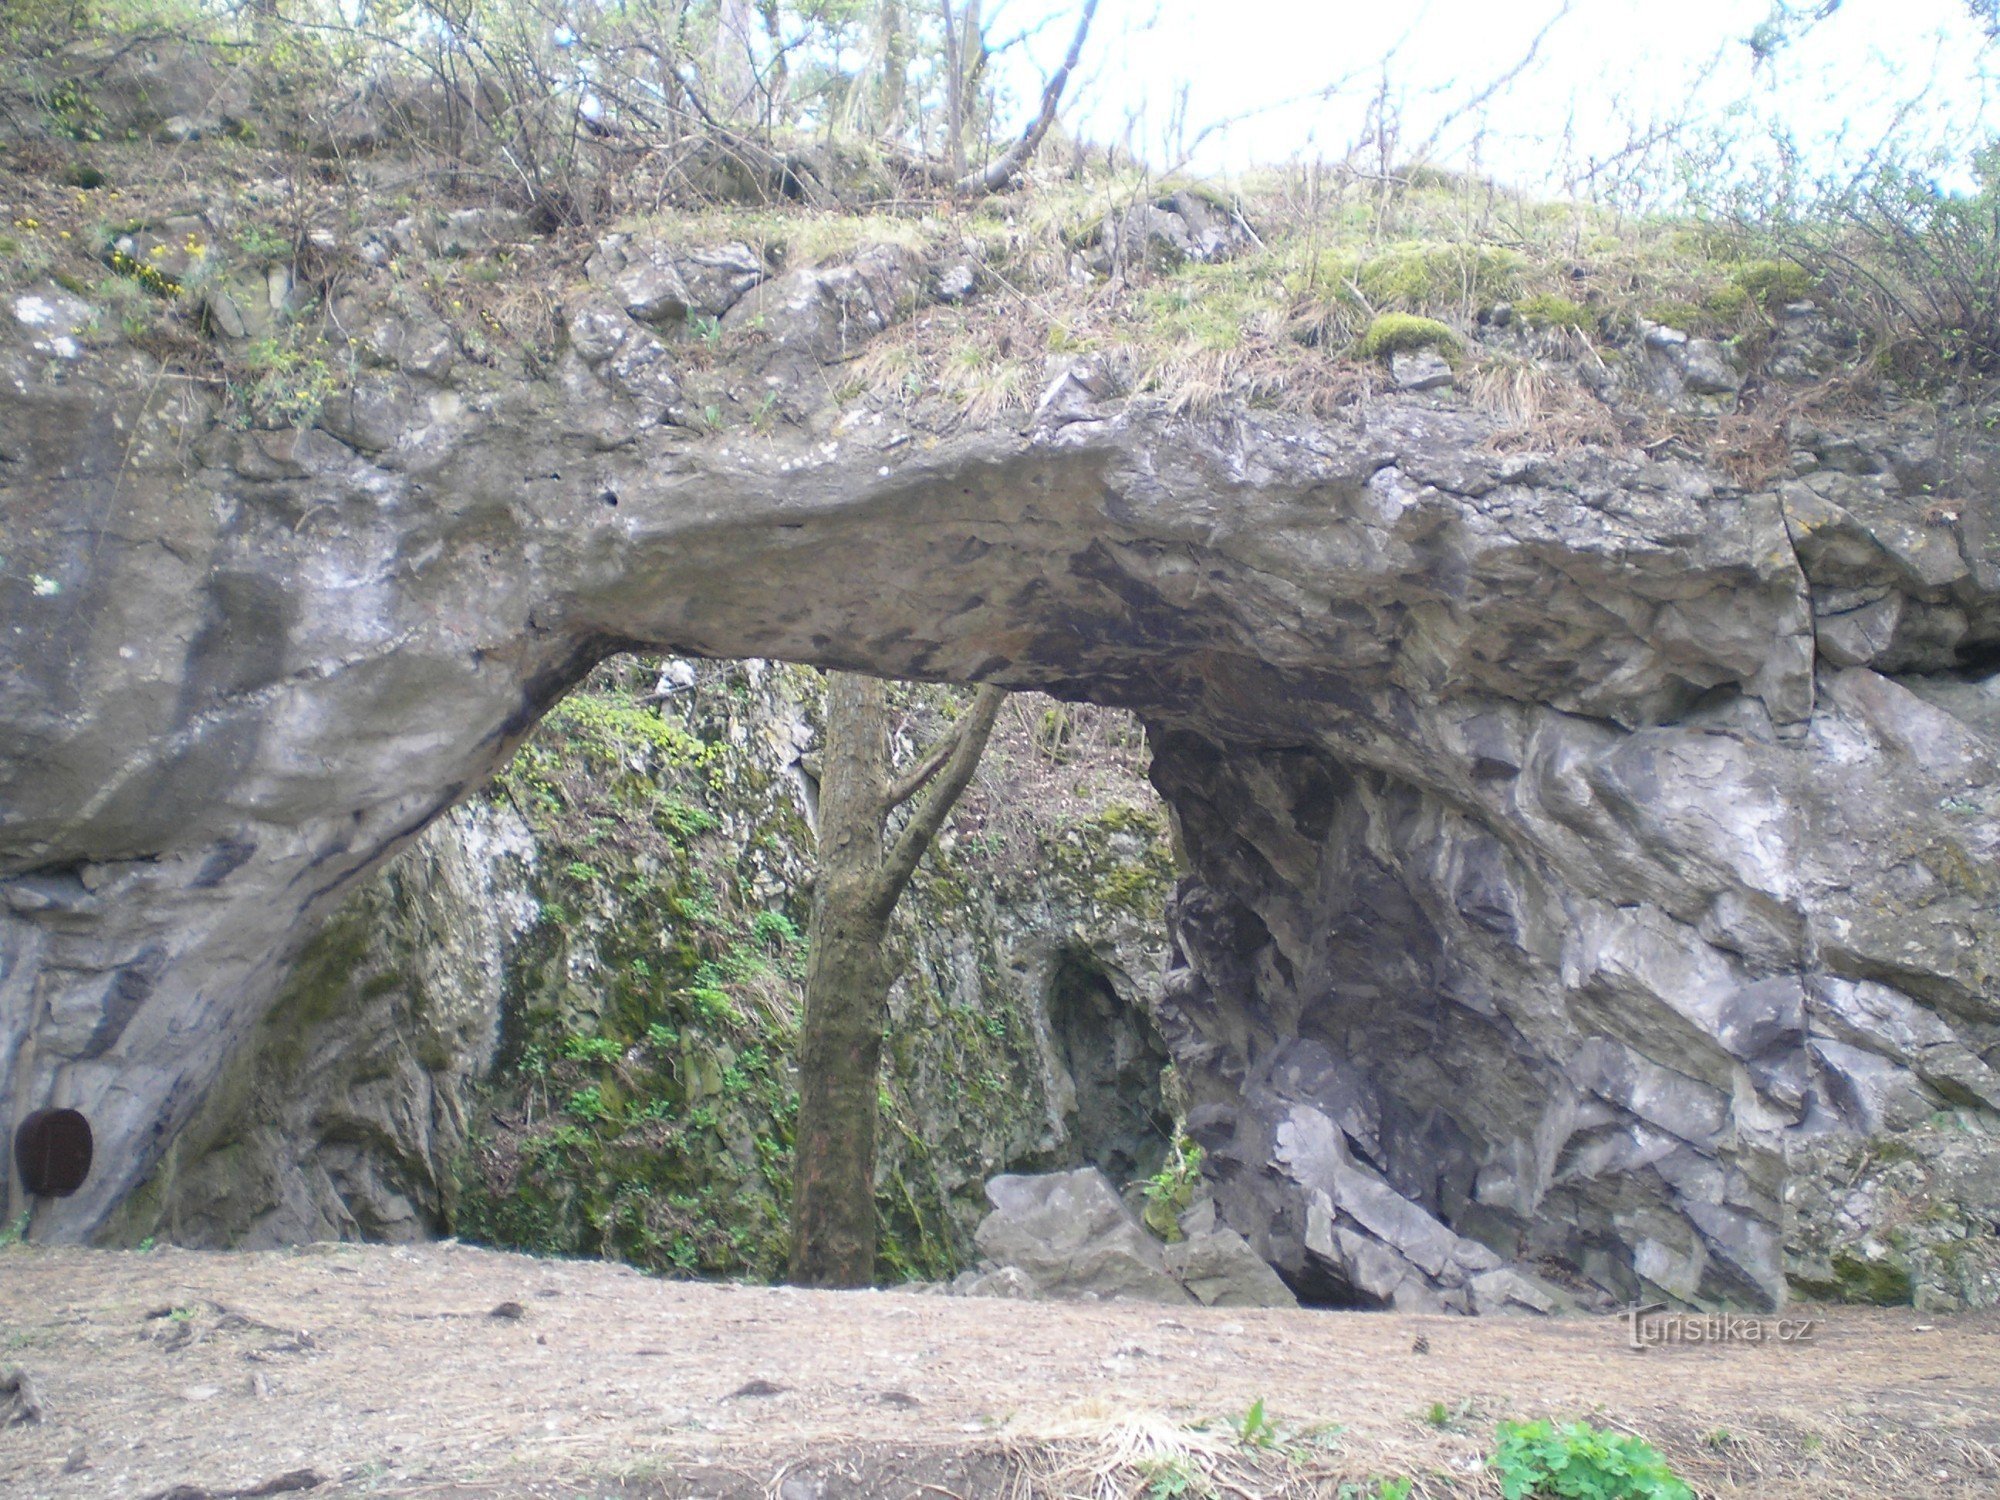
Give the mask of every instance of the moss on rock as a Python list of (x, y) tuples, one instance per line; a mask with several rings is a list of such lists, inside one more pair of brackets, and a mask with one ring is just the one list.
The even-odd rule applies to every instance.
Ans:
[(1531, 327), (1588, 329), (1596, 322), (1589, 310), (1572, 299), (1543, 291), (1523, 297), (1514, 304), (1515, 315)]
[(1457, 334), (1444, 323), (1431, 318), (1399, 313), (1386, 313), (1375, 318), (1369, 325), (1356, 349), (1363, 358), (1385, 358), (1395, 353), (1434, 348), (1449, 358), (1456, 358), (1462, 350), (1462, 342)]

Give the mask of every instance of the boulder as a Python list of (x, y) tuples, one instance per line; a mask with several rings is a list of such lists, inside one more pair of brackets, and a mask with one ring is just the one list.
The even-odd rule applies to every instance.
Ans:
[(1183, 1239), (1166, 1246), (1161, 1254), (1165, 1269), (1198, 1301), (1207, 1306), (1230, 1307), (1296, 1307), (1297, 1298), (1265, 1260), (1261, 1259), (1242, 1236), (1224, 1225), (1185, 1235)]
[(586, 267), (586, 275), (632, 318), (651, 324), (685, 322), (691, 317), (718, 319), (770, 274), (761, 254), (741, 242), (694, 248), (652, 237), (614, 234), (602, 241)]
[(853, 355), (873, 335), (909, 316), (930, 285), (925, 265), (913, 251), (901, 246), (874, 246), (842, 264), (806, 266), (755, 286), (731, 306), (722, 319), (725, 330), (756, 334), (776, 358), (824, 363)]
[(1098, 232), (1098, 247), (1091, 264), (1101, 275), (1126, 266), (1165, 272), (1188, 263), (1212, 263), (1230, 259), (1255, 242), (1239, 216), (1226, 206), (1201, 193), (1183, 189), (1150, 202), (1138, 204), (1106, 220)]
[(982, 1270), (972, 1270), (962, 1273), (950, 1283), (949, 1290), (953, 1295), (989, 1297), (1010, 1300), (1037, 1300), (1042, 1293), (1035, 1282), (1024, 1270), (1014, 1266), (995, 1266)]
[(975, 1237), (980, 1254), (998, 1267), (1017, 1270), (1031, 1281), (1038, 1295), (1059, 1300), (1131, 1300), (1184, 1304), (1191, 1296), (1166, 1270), (1160, 1243), (1147, 1232), (1100, 1171), (1090, 1168), (1032, 1176), (1002, 1175), (987, 1183), (987, 1195), (995, 1210), (980, 1224)]
[(1453, 370), (1448, 360), (1437, 349), (1398, 351), (1391, 355), (1390, 364), (1391, 378), (1398, 389), (1415, 392), (1427, 391), (1448, 387), (1453, 383)]
[(1714, 340), (1697, 339), (1689, 341), (1685, 348), (1684, 380), (1688, 390), (1699, 395), (1732, 395), (1742, 387), (1743, 377), (1735, 368), (1723, 347)]

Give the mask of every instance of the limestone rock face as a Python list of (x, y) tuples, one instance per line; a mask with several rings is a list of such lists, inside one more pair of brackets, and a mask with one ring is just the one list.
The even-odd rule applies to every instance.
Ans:
[[(1669, 448), (1499, 452), (1493, 422), (1453, 392), (1363, 400), (1325, 419), (1237, 409), (1197, 416), (1111, 393), (1026, 428), (915, 431), (895, 398), (847, 394), (829, 370), (931, 292), (909, 252), (873, 251), (759, 281), (721, 319), (765, 352), (744, 377), (821, 395), (803, 416), (707, 436), (677, 415), (679, 369), (655, 324), (680, 294), (580, 292), (599, 322), (533, 369), (375, 355), (385, 393), (302, 431), (237, 427), (201, 386), (164, 382), (142, 349), (63, 333), (53, 286), (0, 312), (0, 1115), (66, 1103), (92, 1119), (101, 1169), (77, 1196), (35, 1206), (35, 1237), (87, 1239), (156, 1166), (342, 896), (477, 787), (592, 664), (625, 648), (800, 660), (940, 681), (996, 681), (1140, 711), (1192, 871), (1171, 906), (1178, 961), (1162, 1011), (1225, 1223), (1319, 1300), (1480, 1301), (1481, 1259), (1558, 1270), (1594, 1295), (1769, 1304), (1786, 1295), (1785, 1196), (1801, 1148), (1955, 1112), (1988, 1143), (2000, 1018), (1993, 854), (2000, 841), (2000, 716), (1987, 682), (2000, 631), (1993, 454), (1958, 454), (1951, 518), (1923, 504), (1921, 437), (1890, 413), (1849, 433), (1801, 435), (1795, 481), (1749, 490)], [(388, 316), (387, 292), (361, 287), (334, 321), (357, 336)], [(639, 245), (624, 264), (684, 265)], [(1662, 345), (1680, 387), (1691, 352)]]
[(2000, 1306), (2000, 1234), (1994, 1233), (1994, 1207), (2000, 1203), (2000, 1157), (1989, 1140), (1953, 1125), (1925, 1127), (1868, 1141), (1830, 1136), (1797, 1154), (1786, 1190), (1788, 1271), (1794, 1286), (1812, 1298), (1902, 1305), (1937, 1311)]
[(123, 1242), (154, 1235), (199, 1247), (267, 1248), (336, 1238), (412, 1242), (434, 1238), (448, 1223), (456, 1159), (467, 1137), (468, 1085), (492, 1062), (501, 1023), (500, 998), (512, 950), (538, 916), (529, 882), (538, 853), (527, 829), (510, 809), (476, 801), (433, 824), (383, 876), (363, 887), (312, 941), (270, 1010), (236, 1053), (149, 1183), (122, 1204), (108, 1232)]

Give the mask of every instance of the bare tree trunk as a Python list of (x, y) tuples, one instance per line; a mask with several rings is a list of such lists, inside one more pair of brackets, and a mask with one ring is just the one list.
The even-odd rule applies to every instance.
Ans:
[(752, 50), (751, 0), (720, 0), (713, 56), (713, 73), (709, 90), (713, 109), (718, 119), (740, 121), (752, 98), (755, 88), (754, 62)]
[(906, 118), (908, 53), (901, 0), (880, 0), (867, 16), (867, 59), (854, 73), (838, 112), (838, 123), (846, 132), (896, 142), (902, 137)]
[(946, 81), (946, 120), (945, 124), (947, 167), (954, 179), (965, 174), (964, 143), (965, 28), (967, 19), (954, 0), (941, 0)]
[(829, 677), (818, 821), (818, 868), (810, 923), (805, 1007), (799, 1056), (801, 1100), (795, 1136), (790, 1279), (819, 1286), (867, 1286), (873, 1279), (875, 1220), (872, 1185), (880, 1049), (889, 981), (882, 951), (888, 919), (877, 919), (874, 892), (886, 822), (890, 771), (885, 687), (878, 679), (836, 672)]
[[(790, 1277), (796, 1284), (862, 1287), (873, 1280), (876, 1239), (873, 1182), (880, 1057), (892, 976), (885, 955), (886, 934), (897, 902), (927, 848), (977, 768), (1005, 691), (984, 687), (952, 733), (899, 779), (889, 756), (887, 690), (877, 679), (836, 672), (830, 675), (818, 818), (819, 864), (811, 919), (805, 1008), (800, 1045), (800, 1106), (794, 1148)], [(927, 787), (930, 791), (891, 843), (886, 837), (889, 813)]]
[(1071, 74), (1078, 65), (1099, 0), (1084, 0), (1079, 13), (1078, 23), (1063, 61), (1045, 85), (1040, 108), (1022, 135), (1008, 149), (979, 169), (967, 173), (955, 162), (955, 191), (963, 195), (997, 192), (1033, 154), (1052, 126)]
[(927, 161), (905, 163), (905, 171), (964, 197), (999, 192), (1040, 146), (1052, 126), (1070, 78), (1079, 63), (1099, 0), (1083, 0), (1074, 33), (1063, 61), (1045, 85), (1039, 111), (1023, 132), (1007, 149), (979, 168), (964, 169), (963, 132), (967, 80), (960, 66), (964, 49), (963, 16), (953, 9), (952, 0), (940, 0), (946, 25), (945, 61), (948, 72), (946, 136), (949, 161), (942, 167)]
[(874, 118), (871, 123), (872, 133), (894, 140), (900, 140), (903, 130), (907, 88), (908, 39), (905, 33), (900, 0), (882, 0), (875, 21), (879, 72), (875, 95)]

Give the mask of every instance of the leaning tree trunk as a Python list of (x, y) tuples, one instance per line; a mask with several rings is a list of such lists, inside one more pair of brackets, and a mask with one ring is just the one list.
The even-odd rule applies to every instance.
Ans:
[[(892, 977), (884, 947), (896, 903), (942, 822), (973, 776), (1005, 692), (983, 687), (954, 730), (899, 779), (889, 754), (887, 690), (879, 680), (836, 672), (829, 681), (818, 816), (819, 863), (809, 934), (809, 960), (799, 1054), (800, 1105), (794, 1140), (790, 1278), (798, 1284), (833, 1287), (867, 1286), (873, 1278), (877, 1230), (873, 1186), (880, 1060)], [(929, 791), (892, 842), (886, 842), (888, 813), (928, 786)]]

